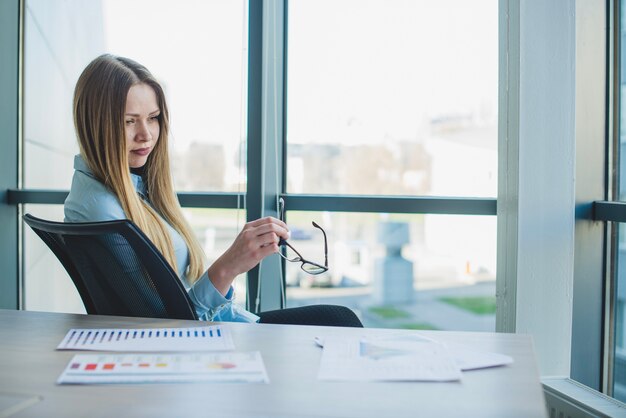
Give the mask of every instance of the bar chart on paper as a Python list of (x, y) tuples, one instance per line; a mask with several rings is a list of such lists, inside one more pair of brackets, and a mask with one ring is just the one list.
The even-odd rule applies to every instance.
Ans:
[(58, 350), (84, 350), (107, 351), (136, 351), (149, 352), (172, 351), (225, 351), (234, 350), (234, 343), (229, 329), (222, 325), (212, 325), (207, 327), (144, 329), (70, 329), (62, 341), (57, 347)]
[(250, 383), (268, 383), (269, 381), (260, 352), (230, 352), (228, 353), (190, 353), (168, 354), (76, 354), (56, 382), (60, 384), (146, 383), (210, 382), (229, 383), (243, 382)]

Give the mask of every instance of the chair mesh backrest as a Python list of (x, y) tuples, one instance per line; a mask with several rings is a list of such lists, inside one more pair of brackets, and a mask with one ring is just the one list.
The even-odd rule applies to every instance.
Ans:
[(113, 233), (96, 237), (67, 235), (63, 237), (70, 258), (84, 281), (87, 292), (91, 295), (99, 295), (92, 299), (96, 312), (111, 312), (117, 315), (123, 315), (130, 311), (137, 316), (146, 316), (167, 317), (167, 313), (151, 277), (142, 266), (135, 252), (121, 235)]
[(77, 288), (88, 313), (93, 314), (164, 318), (197, 319), (196, 315), (188, 296), (178, 277), (156, 248), (134, 224), (127, 220), (90, 223), (64, 223), (45, 221), (25, 214), (24, 219), (51, 249), (64, 266)]

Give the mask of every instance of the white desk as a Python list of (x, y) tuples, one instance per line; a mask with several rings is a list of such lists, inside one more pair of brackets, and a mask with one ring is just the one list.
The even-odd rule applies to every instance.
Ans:
[(547, 413), (530, 336), (511, 334), (419, 331), (424, 335), (445, 342), (464, 343), (475, 348), (511, 355), (515, 361), (511, 366), (464, 372), (462, 381), (450, 383), (412, 382), (385, 382), (365, 383), (321, 381), (317, 379), (321, 350), (313, 342), (314, 336), (345, 335), (383, 335), (396, 330), (248, 324), (230, 324), (237, 351), (261, 351), (271, 384), (167, 384), (60, 386), (54, 383), (76, 352), (54, 351), (69, 328), (98, 328), (200, 326), (201, 322), (61, 314), (0, 310), (0, 399), (12, 396), (25, 398), (24, 406), (11, 417), (127, 417), (131, 416), (170, 417), (334, 417), (546, 417)]

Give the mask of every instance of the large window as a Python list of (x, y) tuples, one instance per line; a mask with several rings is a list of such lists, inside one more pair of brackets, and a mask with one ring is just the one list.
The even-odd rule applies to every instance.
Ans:
[(496, 0), (392, 1), (329, 0), (319, 1), (294, 0), (289, 3), (287, 106), (287, 193), (496, 197), (497, 191), (498, 7)]
[[(95, 57), (106, 52), (131, 58), (145, 65), (163, 85), (170, 109), (172, 133), (170, 146), (175, 185), (177, 191), (244, 193), (246, 188), (245, 135), (247, 85), (247, 2), (227, 0), (199, 1), (186, 0), (177, 2), (145, 0), (56, 1), (26, 0), (25, 4), (23, 184), (25, 188), (69, 190), (73, 170), (73, 156), (79, 152), (72, 122), (72, 101), (74, 85), (82, 69)], [(66, 289), (68, 283), (59, 264), (36, 236), (25, 231), (25, 305), (26, 309), (80, 311), (81, 307), (76, 294)], [(217, 252), (225, 250), (245, 221), (245, 212), (229, 210), (188, 209), (186, 213), (207, 253), (209, 261), (215, 260)], [(29, 206), (24, 209), (46, 219), (63, 220), (61, 206)], [(245, 282), (243, 277), (237, 280), (238, 301), (245, 303)]]
[[(168, 1), (123, 0), (77, 1), (45, 1), (27, 0), (25, 9), (24, 124), (24, 188), (69, 188), (72, 172), (72, 159), (78, 150), (73, 129), (71, 104), (75, 82), (83, 68), (95, 57), (106, 52), (131, 58), (145, 65), (163, 85), (171, 112), (172, 131), (171, 148), (177, 190), (245, 192), (245, 142), (247, 51), (246, 2), (225, 0), (172, 2)], [(45, 161), (50, 170), (41, 170), (41, 161)]]
[[(240, 304), (247, 295), (263, 309), (273, 309), (286, 296), (287, 307), (313, 303), (342, 303), (357, 311), (368, 326), (477, 330), (495, 330), (495, 269), (496, 249), (498, 4), (496, 0), (460, 1), (279, 1), (185, 0), (181, 2), (133, 0), (67, 1), (25, 0), (23, 188), (31, 194), (20, 198), (25, 211), (47, 219), (63, 219), (60, 195), (70, 187), (73, 156), (78, 152), (73, 130), (71, 102), (75, 80), (88, 62), (104, 52), (130, 57), (146, 65), (163, 85), (170, 105), (172, 133), (171, 151), (176, 189), (187, 197), (185, 211), (211, 262), (226, 249), (248, 217), (274, 215), (273, 202), (284, 196), (294, 245), (309, 259), (323, 260), (323, 240), (310, 221), (317, 221), (328, 232), (330, 272), (319, 276), (310, 276), (288, 262), (281, 273), (277, 256), (235, 283)], [(59, 265), (34, 235), (24, 230), (24, 305), (27, 309), (82, 311), (80, 302)], [(48, 201), (37, 189), (62, 191)]]
[[(286, 106), (286, 190), (287, 194), (366, 195), (372, 200), (388, 196), (454, 196), (495, 198), (497, 193), (498, 7), (497, 1), (425, 1), (295, 0), (288, 3)], [(344, 304), (359, 311), (366, 326), (479, 330), (495, 330), (496, 217), (448, 215), (401, 215), (392, 201), (382, 213), (320, 212), (288, 212), (288, 220), (294, 231), (294, 242), (304, 255), (322, 260), (322, 239), (311, 225), (312, 219), (326, 228), (329, 239), (329, 273), (311, 277), (293, 265), (286, 265), (287, 305), (329, 302)]]
[(395, 328), (488, 331), (495, 330), (495, 271), (496, 217), (447, 215), (417, 215), (331, 212), (307, 212), (293, 211), (288, 213), (288, 222), (292, 231), (291, 244), (306, 258), (319, 263), (324, 261), (322, 234), (311, 225), (311, 220), (323, 226), (328, 237), (328, 254), (329, 272), (319, 275), (307, 275), (297, 263), (287, 263), (286, 275), (288, 306), (299, 306), (317, 303), (331, 303), (349, 306), (358, 312), (366, 326)]

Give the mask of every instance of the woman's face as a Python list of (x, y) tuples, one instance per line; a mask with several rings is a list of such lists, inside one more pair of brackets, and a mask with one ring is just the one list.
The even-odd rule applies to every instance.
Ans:
[(159, 119), (160, 111), (154, 90), (149, 86), (145, 84), (136, 84), (130, 88), (127, 97), (124, 120), (125, 120), (126, 149), (128, 154), (129, 167), (133, 168), (138, 168), (144, 166), (150, 153), (152, 152), (158, 140), (160, 131)]

